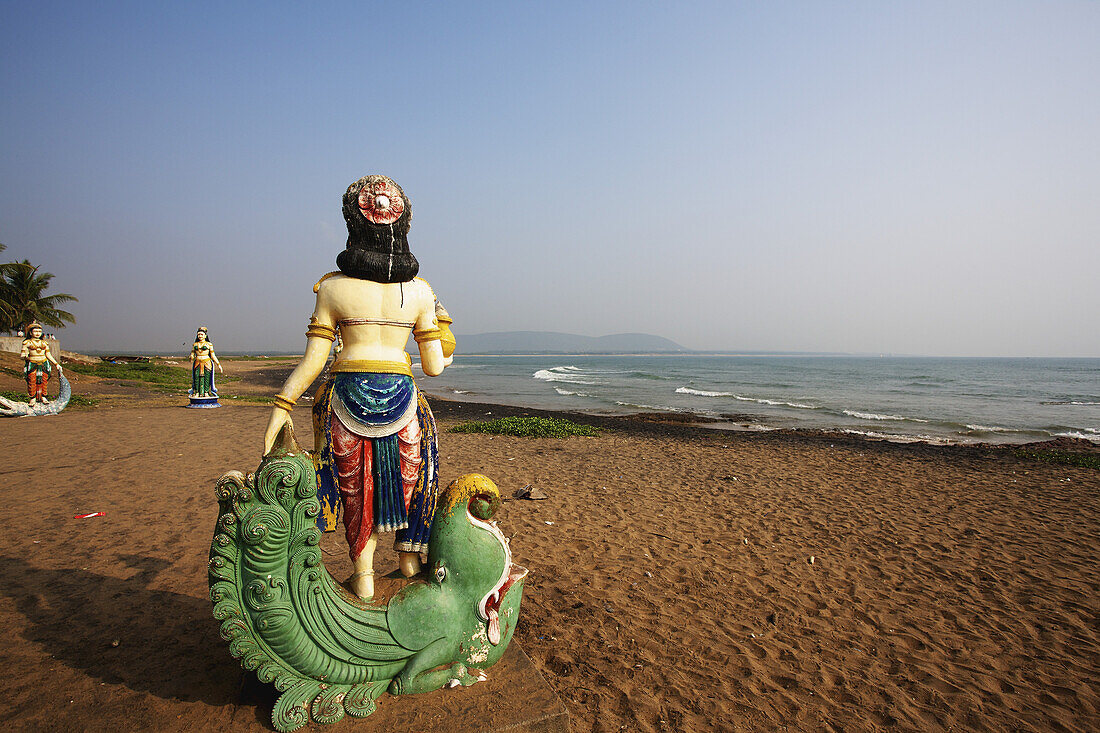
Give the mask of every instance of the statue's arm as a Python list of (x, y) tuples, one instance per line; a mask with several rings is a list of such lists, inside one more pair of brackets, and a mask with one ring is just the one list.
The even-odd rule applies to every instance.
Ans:
[(215, 352), (215, 351), (211, 345), (208, 350), (209, 355), (213, 364), (224, 374), (224, 370), (223, 370)]
[(420, 356), (421, 368), (426, 376), (437, 376), (451, 363), (452, 359), (448, 357), (444, 357), (441, 342), (441, 334), (436, 315), (434, 294), (426, 282), (420, 281), (422, 285), (420, 296), (420, 308), (414, 328), (414, 338), (417, 343)]
[(279, 432), (284, 425), (291, 422), (290, 412), (294, 404), (321, 372), (328, 358), (335, 335), (335, 326), (326, 290), (323, 286), (318, 293), (317, 304), (307, 332), (307, 344), (303, 358), (289, 376), (280, 391), (275, 397), (275, 404), (265, 433), (264, 446), (264, 456), (270, 451)]
[(439, 339), (418, 344), (421, 366), (425, 375), (430, 376), (437, 376), (442, 373), (445, 367), (450, 365), (452, 359), (443, 357), (442, 348)]

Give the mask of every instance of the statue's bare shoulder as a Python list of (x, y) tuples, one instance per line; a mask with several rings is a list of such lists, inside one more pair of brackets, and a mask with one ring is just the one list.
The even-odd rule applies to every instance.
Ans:
[(413, 285), (418, 289), (418, 295), (425, 303), (434, 308), (436, 297), (432, 288), (428, 282), (422, 278), (417, 277), (412, 280)]

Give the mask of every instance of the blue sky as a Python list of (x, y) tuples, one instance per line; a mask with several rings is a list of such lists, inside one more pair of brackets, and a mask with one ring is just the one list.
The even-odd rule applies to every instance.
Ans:
[(1100, 356), (1100, 4), (1088, 2), (886, 3), (247, 3), (4, 3), (0, 39), (0, 238), (12, 258), (28, 258), (54, 274), (56, 289), (76, 294), (77, 323), (61, 333), (67, 349), (181, 350), (203, 322), (222, 351), (301, 349), (316, 278), (331, 269), (346, 237), (339, 200), (348, 183), (367, 173), (386, 173), (401, 184), (413, 202), (412, 249), (461, 333), (549, 329), (591, 335), (636, 331), (660, 334), (691, 348), (915, 353), (949, 355)]

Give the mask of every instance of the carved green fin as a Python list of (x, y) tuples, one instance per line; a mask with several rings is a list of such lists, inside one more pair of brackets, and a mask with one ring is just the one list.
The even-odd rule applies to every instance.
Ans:
[(253, 477), (230, 471), (219, 480), (216, 491), (220, 507), (209, 563), (210, 586), (215, 618), (221, 621), (221, 634), (240, 663), (281, 692), (271, 720), (278, 731), (293, 731), (311, 720), (322, 723), (336, 722), (346, 714), (362, 717), (374, 710), (374, 701), (413, 652), (398, 645), (390, 633), (385, 608), (366, 607), (345, 595), (323, 565), (315, 519), (319, 511), (312, 463), (296, 444), (288, 425), (280, 433), (275, 448)]
[(220, 631), (234, 657), (281, 693), (272, 711), (272, 725), (285, 733), (311, 722), (334, 723), (346, 716), (365, 717), (376, 709), (375, 700), (388, 688), (397, 693), (435, 689), (452, 678), (469, 685), (477, 679), (466, 668), (484, 668), (499, 660), (516, 626), (522, 589), (522, 575), (518, 575), (493, 610), (494, 637), (489, 639), (486, 606), (493, 591), (512, 571), (509, 550), (500, 532), (489, 523), (500, 505), (499, 491), (487, 477), (471, 474), (452, 483), (441, 493), (427, 553), (433, 580), (409, 583), (385, 606), (370, 606), (349, 595), (326, 570), (319, 546), (321, 535), (315, 520), (320, 512), (313, 461), (296, 443), (289, 423), (281, 429), (273, 449), (253, 475), (231, 470), (216, 485), (219, 510), (209, 560), (210, 596)]

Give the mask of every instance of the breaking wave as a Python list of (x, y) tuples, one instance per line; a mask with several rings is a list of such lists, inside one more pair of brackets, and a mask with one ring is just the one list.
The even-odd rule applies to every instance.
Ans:
[(729, 397), (741, 401), (750, 402), (775, 406), (784, 406), (799, 409), (817, 409), (816, 405), (763, 398), (748, 397), (729, 392), (723, 392), (699, 390), (688, 387), (680, 387), (675, 390), (676, 393), (708, 397)]
[(844, 414), (861, 419), (881, 421), (907, 421), (923, 423), (928, 423), (929, 421), (924, 419), (907, 417), (894, 415), (887, 415), (872, 413), (868, 413), (851, 410), (843, 410)]
[(690, 412), (689, 410), (668, 406), (662, 406), (628, 402), (622, 401), (615, 401), (615, 404), (619, 406), (640, 409), (647, 409), (668, 412), (681, 413)]
[(1069, 431), (1054, 433), (1054, 437), (1066, 437), (1083, 439), (1095, 442), (1100, 442), (1100, 431), (1098, 431), (1086, 428), (1085, 430), (1090, 432), (1074, 431)]
[(945, 438), (928, 435), (916, 434), (898, 434), (884, 433), (873, 431), (865, 431), (847, 428), (840, 431), (847, 434), (859, 435), (870, 438), (904, 443), (921, 442), (926, 442), (938, 444), (946, 444), (952, 442)]
[(699, 390), (686, 387), (680, 387), (675, 390), (676, 393), (685, 394), (689, 394), (708, 397), (713, 397), (734, 396), (733, 393), (727, 392), (719, 392)]
[(800, 409), (817, 409), (817, 407), (809, 404), (767, 399), (765, 398), (753, 398), (734, 395), (734, 398), (742, 401), (753, 402), (760, 404), (765, 404), (775, 406), (785, 406)]
[(538, 370), (533, 374), (533, 378), (544, 381), (553, 382), (560, 382), (572, 384), (594, 385), (596, 382), (581, 377), (588, 376), (579, 367), (571, 366), (560, 366), (547, 369)]

